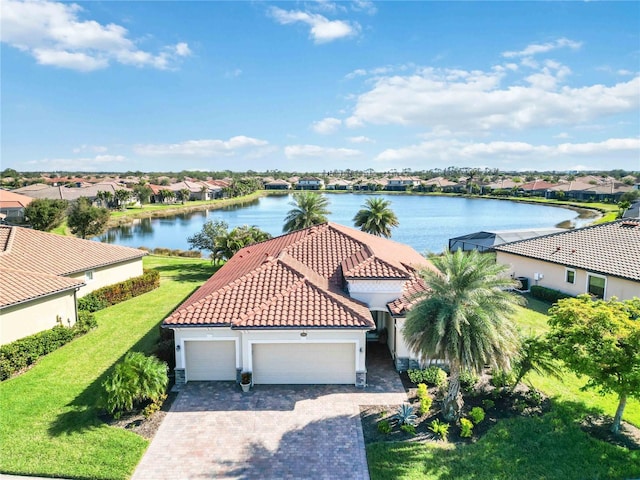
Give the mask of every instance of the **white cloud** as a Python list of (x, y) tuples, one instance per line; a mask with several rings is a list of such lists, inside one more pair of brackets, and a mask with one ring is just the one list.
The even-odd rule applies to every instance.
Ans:
[(289, 11), (281, 9), (277, 7), (271, 7), (269, 11), (271, 15), (279, 24), (286, 25), (298, 23), (303, 23), (310, 27), (310, 36), (316, 44), (327, 43), (338, 39), (345, 38), (357, 35), (360, 30), (360, 25), (356, 22), (350, 22), (339, 20), (330, 20), (325, 16), (318, 14), (300, 11)]
[(352, 143), (360, 144), (367, 143), (374, 143), (376, 142), (372, 139), (366, 136), (352, 136), (354, 137), (349, 137), (348, 140)]
[(490, 163), (494, 165), (518, 165), (518, 168), (545, 169), (557, 169), (560, 164), (567, 165), (566, 161), (578, 161), (584, 164), (590, 164), (592, 168), (604, 168), (606, 160), (615, 160), (618, 164), (625, 163), (631, 165), (637, 161), (640, 144), (640, 138), (613, 138), (598, 142), (576, 143), (565, 143), (553, 145), (536, 145), (525, 142), (514, 141), (464, 142), (457, 140), (437, 139), (401, 148), (384, 150), (375, 159), (379, 163), (410, 165), (415, 164), (427, 168), (426, 163), (450, 165), (458, 163), (470, 166)]
[(77, 4), (48, 1), (33, 1), (3, 0), (0, 21), (0, 28), (2, 32), (2, 41), (33, 56), (39, 64), (81, 71), (91, 71), (106, 68), (113, 61), (138, 67), (150, 67), (160, 69), (171, 69), (178, 59), (192, 54), (187, 43), (183, 42), (163, 47), (159, 53), (155, 54), (139, 49), (133, 40), (128, 37), (129, 32), (124, 27), (114, 24), (103, 25), (93, 20), (83, 20), (79, 18), (84, 9)]
[(610, 115), (635, 111), (640, 107), (640, 76), (608, 87), (601, 84), (574, 87), (559, 85), (571, 71), (567, 67), (553, 62), (547, 62), (538, 72), (510, 85), (502, 86), (506, 73), (500, 70), (476, 71), (424, 68), (411, 75), (397, 75), (378, 78), (370, 89), (357, 97), (352, 114), (343, 121), (346, 126), (352, 128), (370, 124), (414, 125), (435, 129), (488, 131), (494, 129), (520, 130), (525, 128), (565, 124), (579, 124)]
[(372, 1), (366, 0), (353, 0), (351, 7), (354, 11), (361, 11), (366, 13), (370, 15), (377, 13), (377, 9)]
[(342, 122), (339, 118), (328, 117), (313, 123), (312, 128), (315, 132), (321, 134), (325, 135), (334, 133), (339, 128)]
[(235, 78), (241, 75), (242, 74), (242, 70), (237, 68), (236, 69), (225, 72), (225, 77), (228, 78)]
[(156, 157), (202, 157), (225, 156), (233, 156), (240, 150), (249, 151), (263, 148), (269, 146), (267, 141), (245, 136), (236, 136), (226, 140), (211, 139), (189, 140), (184, 142), (172, 144), (145, 144), (135, 145), (133, 149), (135, 153), (143, 156)]
[(537, 54), (543, 53), (562, 48), (569, 48), (573, 50), (577, 50), (582, 46), (582, 42), (575, 41), (565, 38), (560, 38), (554, 41), (541, 44), (531, 44), (519, 51), (507, 51), (502, 53), (502, 56), (507, 58), (524, 57), (530, 57)]
[(104, 153), (108, 150), (107, 147), (98, 145), (90, 145), (84, 144), (72, 149), (73, 153), (91, 152), (94, 153)]
[(328, 160), (333, 161), (341, 159), (357, 157), (362, 155), (361, 151), (353, 149), (325, 147), (306, 144), (308, 145), (294, 145), (286, 146), (284, 152), (287, 159), (292, 160), (310, 158), (324, 158)]

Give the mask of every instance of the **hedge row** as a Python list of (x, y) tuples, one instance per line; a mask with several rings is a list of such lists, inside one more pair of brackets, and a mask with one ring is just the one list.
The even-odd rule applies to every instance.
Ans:
[(556, 290), (545, 287), (539, 286), (530, 286), (530, 292), (531, 296), (546, 301), (550, 303), (556, 303), (558, 300), (566, 298), (572, 298), (573, 296)]
[(90, 312), (95, 312), (124, 301), (130, 299), (159, 287), (159, 282), (160, 276), (158, 271), (154, 270), (145, 270), (143, 275), (112, 285), (98, 289), (79, 299), (78, 300), (78, 308), (81, 310), (86, 310)]
[(52, 328), (15, 341), (0, 347), (0, 381), (4, 380), (34, 363), (41, 357), (59, 348), (78, 336), (86, 333), (97, 325), (94, 315), (86, 311), (79, 311), (76, 324), (70, 328), (59, 325)]
[(172, 249), (161, 247), (154, 248), (153, 250), (147, 247), (141, 246), (137, 248), (145, 251), (155, 254), (153, 255), (171, 256), (175, 256), (189, 258), (202, 258), (202, 253), (198, 250), (188, 250)]

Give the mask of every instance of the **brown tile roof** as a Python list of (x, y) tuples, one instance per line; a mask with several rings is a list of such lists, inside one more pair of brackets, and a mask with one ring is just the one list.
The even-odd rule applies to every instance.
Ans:
[(57, 275), (67, 275), (129, 260), (142, 257), (146, 252), (132, 248), (106, 244), (94, 241), (52, 234), (26, 228), (16, 227), (0, 226), (0, 267)]
[(554, 263), (587, 270), (592, 272), (619, 277), (636, 281), (640, 281), (640, 220), (622, 220), (609, 223), (586, 227), (569, 231), (506, 244), (496, 247), (495, 250)]
[(375, 328), (367, 306), (349, 297), (343, 290), (343, 277), (378, 279), (382, 278), (409, 279), (414, 269), (429, 265), (427, 261), (410, 247), (333, 223), (327, 223), (277, 237), (245, 248), (235, 255), (211, 278), (163, 322), (168, 326), (186, 325), (223, 325), (237, 328)]
[(75, 279), (44, 273), (31, 272), (0, 267), (0, 308), (3, 308), (37, 298), (72, 289), (78, 288), (84, 285), (83, 281)]
[(405, 316), (407, 312), (420, 298), (420, 294), (426, 291), (427, 287), (419, 273), (420, 272), (415, 272), (412, 276), (411, 280), (405, 283), (402, 296), (394, 301), (387, 304), (390, 313), (394, 316), (401, 317)]

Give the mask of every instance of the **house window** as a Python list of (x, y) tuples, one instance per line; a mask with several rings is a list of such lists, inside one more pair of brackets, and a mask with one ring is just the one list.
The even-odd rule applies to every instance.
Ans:
[(94, 271), (92, 270), (90, 270), (85, 272), (85, 282), (89, 282), (93, 281), (94, 277)]
[(597, 276), (593, 274), (588, 274), (587, 289), (588, 293), (598, 298), (604, 298), (605, 294), (606, 284), (606, 278), (601, 276)]
[(576, 273), (575, 270), (571, 269), (567, 269), (566, 272), (566, 282), (571, 284), (575, 284), (575, 277)]

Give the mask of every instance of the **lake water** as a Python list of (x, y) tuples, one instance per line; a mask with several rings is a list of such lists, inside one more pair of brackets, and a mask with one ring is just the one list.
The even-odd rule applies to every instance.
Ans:
[[(447, 247), (449, 238), (484, 230), (496, 230), (553, 227), (562, 222), (567, 221), (580, 224), (577, 213), (569, 209), (499, 200), (436, 196), (392, 195), (378, 195), (389, 201), (401, 224), (393, 232), (392, 239), (412, 246), (419, 252), (439, 252)], [(132, 224), (112, 229), (100, 237), (100, 241), (133, 247), (145, 246), (152, 249), (158, 247), (188, 250), (187, 238), (200, 230), (204, 222), (210, 219), (221, 219), (228, 223), (231, 228), (245, 224), (255, 225), (274, 236), (281, 234), (285, 216), (292, 207), (289, 203), (293, 200), (290, 195), (263, 197), (248, 204), (221, 209), (180, 214), (170, 217), (139, 219)], [(326, 194), (329, 201), (330, 221), (353, 227), (353, 217), (369, 196), (365, 194)]]

